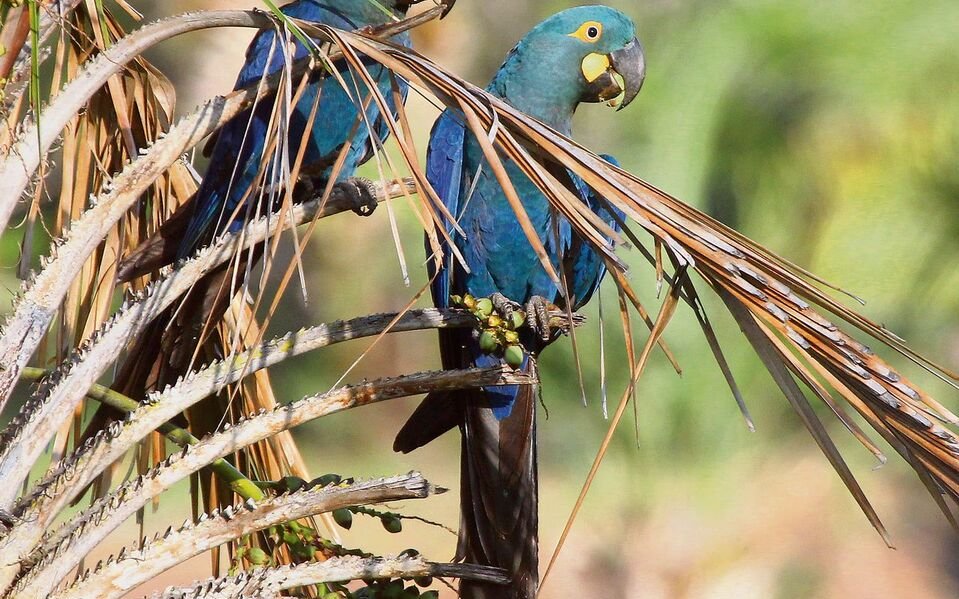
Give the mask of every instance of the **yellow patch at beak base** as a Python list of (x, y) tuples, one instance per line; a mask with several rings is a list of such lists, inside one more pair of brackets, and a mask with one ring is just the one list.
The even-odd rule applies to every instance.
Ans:
[(592, 83), (610, 68), (610, 63), (609, 58), (605, 55), (595, 53), (591, 53), (584, 58), (581, 65), (582, 72), (587, 82)]

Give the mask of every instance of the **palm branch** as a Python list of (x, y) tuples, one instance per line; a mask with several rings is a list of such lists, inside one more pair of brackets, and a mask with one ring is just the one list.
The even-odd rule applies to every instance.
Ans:
[[(266, 14), (237, 11), (212, 11), (165, 19), (124, 37), (106, 12), (77, 7), (72, 27), (94, 43), (58, 53), (68, 84), (18, 134), (8, 133), (12, 149), (0, 162), (0, 223), (5, 228), (17, 211), (25, 211), (31, 224), (42, 221), (44, 161), (60, 136), (64, 179), (51, 251), (13, 306), (0, 341), (0, 407), (8, 401), (16, 383), (35, 373), (27, 363), (53, 356), (56, 367), (5, 429), (0, 446), (0, 514), (7, 529), (0, 537), (0, 552), (17, 560), (0, 568), (0, 585), (9, 596), (52, 593), (106, 535), (173, 484), (214, 463), (224, 485), (207, 508), (218, 511), (123, 552), (61, 589), (65, 597), (100, 592), (146, 557), (158, 560), (135, 579), (138, 584), (184, 558), (226, 543), (238, 552), (248, 535), (332, 509), (429, 494), (433, 487), (414, 476), (326, 489), (320, 485), (271, 498), (246, 477), (282, 478), (301, 468), (288, 428), (335, 411), (426, 390), (531, 382), (507, 371), (426, 373), (344, 387), (277, 408), (263, 369), (283, 359), (353, 336), (355, 323), (338, 323), (265, 341), (257, 309), (268, 304), (267, 321), (277, 303), (262, 296), (252, 309), (238, 301), (218, 328), (218, 337), (194, 355), (227, 355), (164, 389), (142, 390), (143, 402), (114, 397), (115, 408), (127, 405), (131, 413), (71, 451), (67, 441), (88, 395), (105, 399), (111, 393), (95, 386), (116, 359), (116, 350), (140, 334), (208, 272), (262, 242), (276, 252), (279, 231), (309, 224), (293, 241), (298, 253), (322, 217), (343, 209), (329, 201), (329, 189), (305, 204), (286, 203), (275, 216), (251, 222), (241, 234), (227, 235), (174, 268), (138, 279), (126, 287), (114, 283), (117, 260), (150, 234), (196, 186), (181, 156), (231, 117), (282, 85), (294, 90), (311, 71), (341, 59), (386, 115), (386, 99), (377, 93), (362, 57), (383, 65), (436, 103), (461, 109), (508, 194), (511, 186), (500, 161), (507, 157), (544, 191), (551, 204), (604, 258), (620, 293), (622, 317), (627, 326), (635, 313), (651, 330), (643, 348), (626, 347), (633, 370), (609, 432), (611, 436), (656, 346), (676, 361), (661, 339), (680, 302), (693, 309), (736, 399), (742, 400), (700, 299), (701, 285), (717, 294), (868, 518), (888, 542), (883, 525), (805, 395), (818, 397), (869, 450), (882, 454), (847, 412), (850, 406), (908, 462), (953, 525), (949, 504), (959, 497), (959, 445), (949, 426), (958, 423), (955, 415), (852, 335), (867, 337), (956, 386), (956, 375), (919, 354), (899, 338), (834, 298), (823, 281), (699, 211), (648, 184), (419, 55), (376, 38), (439, 16), (440, 6), (381, 32), (355, 33), (295, 22), (300, 31), (319, 41), (314, 57), (250, 88), (208, 101), (194, 112), (171, 123), (171, 88), (139, 55), (157, 42), (196, 29), (218, 26), (276, 26)], [(422, 171), (410, 121), (403, 110), (388, 122), (397, 153), (377, 152), (381, 198), (406, 199), (436, 251), (443, 240), (445, 211)], [(151, 451), (138, 478), (113, 489), (102, 477), (102, 497), (59, 528), (49, 530), (58, 514), (129, 450), (146, 439)], [(232, 384), (241, 397), (235, 417), (199, 440), (167, 423), (171, 417)], [(554, 176), (559, 168), (575, 173), (629, 217), (619, 236), (601, 222)], [(653, 278), (670, 288), (655, 318), (639, 301), (617, 246), (641, 253), (649, 261)], [(471, 326), (468, 314), (423, 314), (407, 311), (381, 318), (367, 332), (375, 338), (416, 327)], [(299, 565), (306, 584), (369, 576), (385, 563), (368, 558), (360, 565), (331, 551), (324, 574)], [(547, 271), (562, 286), (518, 201), (513, 203), (520, 224)], [(401, 566), (390, 563), (389, 575), (455, 572), (411, 558)], [(29, 474), (52, 439), (56, 450), (49, 472), (34, 482)], [(248, 575), (275, 592), (285, 572), (279, 568)], [(157, 429), (191, 449), (165, 456)], [(283, 178), (262, 180), (263, 187), (289, 190), (296, 168)], [(210, 584), (224, 597), (240, 582), (223, 578)], [(221, 459), (261, 443), (233, 465)], [(26, 210), (18, 202), (33, 181), (37, 181)], [(274, 147), (282, 147), (283, 121), (276, 122)], [(28, 107), (11, 93), (9, 106), (25, 112)], [(287, 563), (296, 557), (281, 548), (273, 557)], [(295, 261), (282, 276), (284, 288), (296, 270)], [(103, 123), (128, 123), (118, 134)], [(454, 575), (491, 576), (468, 568)], [(233, 492), (250, 501), (233, 508)], [(114, 313), (114, 296), (128, 294)]]

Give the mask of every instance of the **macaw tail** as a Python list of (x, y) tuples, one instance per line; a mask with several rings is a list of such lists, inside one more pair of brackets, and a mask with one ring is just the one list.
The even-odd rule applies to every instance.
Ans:
[[(428, 443), (456, 426), (461, 430), (461, 521), (456, 558), (466, 562), (503, 568), (511, 572), (511, 582), (508, 586), (462, 582), (460, 592), (463, 599), (534, 599), (538, 585), (538, 530), (537, 507), (538, 493), (535, 421), (537, 386), (499, 386), (478, 390), (431, 393), (420, 404), (396, 436), (393, 449), (407, 453)], [(468, 366), (488, 367), (501, 364), (498, 358), (481, 354), (467, 330), (442, 330), (440, 334), (444, 368), (460, 368)], [(522, 367), (526, 372), (535, 368), (535, 360), (526, 359)]]
[[(208, 337), (212, 325), (220, 321), (233, 295), (231, 269), (225, 266), (212, 272), (198, 282), (181, 302), (171, 306), (157, 317), (137, 339), (121, 365), (112, 387), (123, 394), (138, 400), (144, 399), (149, 391), (161, 389), (174, 382), (190, 370), (198, 340), (205, 330)], [(81, 442), (101, 430), (108, 421), (120, 418), (122, 414), (106, 404), (100, 404), (87, 426), (81, 438)], [(185, 427), (185, 421), (181, 418), (175, 422), (178, 426)]]
[[(509, 586), (487, 585), (464, 581), (460, 589), (462, 599), (534, 599), (538, 586), (538, 489), (536, 447), (536, 386), (517, 387), (509, 415), (500, 419), (495, 411), (487, 405), (472, 403), (465, 408), (462, 427), (461, 518), (457, 556), (467, 562), (503, 567), (512, 574)], [(530, 360), (526, 368), (536, 368)]]
[(196, 195), (195, 193), (167, 219), (162, 223), (157, 231), (121, 260), (117, 270), (117, 278), (119, 282), (128, 282), (136, 278), (160, 269), (175, 262), (181, 250), (182, 242), (193, 215)]

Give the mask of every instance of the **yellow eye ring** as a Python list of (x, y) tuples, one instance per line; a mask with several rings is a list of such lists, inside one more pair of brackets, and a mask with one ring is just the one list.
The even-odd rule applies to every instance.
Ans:
[(603, 27), (601, 23), (596, 21), (587, 21), (580, 26), (577, 30), (568, 35), (588, 43), (594, 43), (598, 41), (602, 35)]

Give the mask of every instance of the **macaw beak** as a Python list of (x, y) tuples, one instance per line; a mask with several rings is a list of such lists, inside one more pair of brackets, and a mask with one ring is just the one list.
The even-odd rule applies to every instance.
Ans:
[(617, 73), (622, 80), (623, 94), (617, 110), (620, 110), (633, 101), (640, 91), (644, 82), (646, 68), (643, 48), (639, 40), (634, 37), (624, 48), (612, 52), (609, 56), (611, 69)]
[(626, 46), (607, 55), (588, 54), (581, 65), (582, 73), (588, 84), (580, 100), (586, 102), (606, 102), (610, 105), (621, 109), (631, 102), (638, 95), (645, 77), (645, 62), (643, 49), (638, 39), (633, 38)]

